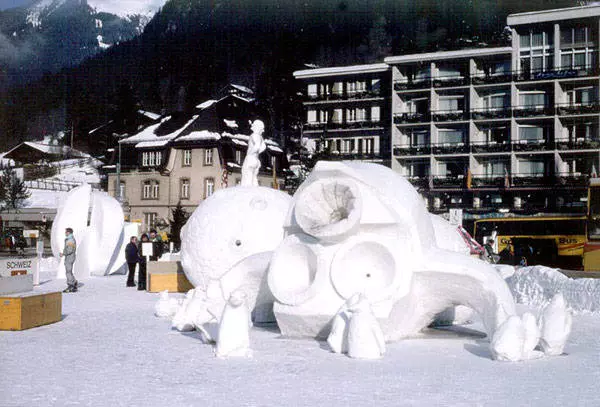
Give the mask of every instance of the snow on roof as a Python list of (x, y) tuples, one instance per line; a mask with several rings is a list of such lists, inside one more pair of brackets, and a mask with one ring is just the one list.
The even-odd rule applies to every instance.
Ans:
[(160, 117), (160, 115), (155, 113), (143, 110), (141, 110), (141, 109), (137, 111), (138, 113), (147, 117), (152, 120), (158, 120)]
[(247, 142), (234, 138), (231, 139), (234, 143), (235, 144), (243, 146), (247, 146)]
[(155, 141), (144, 141), (136, 144), (135, 147), (138, 148), (160, 147), (164, 146), (170, 141), (168, 140), (157, 140)]
[(210, 140), (218, 140), (221, 138), (220, 134), (206, 130), (202, 130), (200, 131), (194, 131), (186, 135), (178, 137), (176, 141), (189, 141)]
[(246, 98), (239, 95), (233, 94), (229, 96), (231, 96), (240, 100), (250, 103), (254, 101), (254, 98)]
[(224, 131), (223, 136), (242, 140), (247, 141), (249, 140), (249, 136), (248, 135), (240, 134), (233, 134), (225, 132)]
[(140, 147), (138, 143), (147, 142), (160, 142), (165, 141), (164, 145), (169, 141), (175, 138), (193, 122), (199, 116), (195, 115), (182, 126), (171, 133), (162, 136), (158, 136), (154, 133), (162, 123), (170, 119), (170, 115), (159, 123), (154, 124), (147, 127), (140, 132), (130, 137), (124, 139), (120, 141), (120, 143), (127, 144), (136, 144), (136, 147)]
[(241, 168), (241, 166), (240, 165), (236, 163), (229, 162), (226, 164), (230, 167), (235, 168)]
[(211, 106), (217, 102), (217, 100), (208, 100), (196, 106), (197, 109), (201, 109), (202, 110), (207, 108)]
[(277, 146), (271, 145), (272, 144), (267, 144), (267, 148), (270, 150), (277, 152), (279, 152), (283, 153), (283, 150)]
[(255, 92), (249, 88), (245, 87), (241, 85), (231, 84), (231, 87), (242, 91), (245, 92), (252, 94)]
[(223, 120), (227, 126), (231, 128), (235, 128), (237, 129), (239, 127), (236, 121), (235, 120), (231, 120), (223, 119)]
[(352, 74), (375, 73), (388, 71), (390, 67), (384, 63), (376, 63), (378, 64), (359, 65), (335, 67), (319, 68), (316, 69), (300, 70), (293, 72), (294, 77), (297, 79), (317, 77), (345, 74)]
[(88, 134), (92, 134), (99, 130), (100, 129), (112, 123), (113, 123), (114, 120), (109, 120), (109, 121), (89, 131)]
[[(45, 144), (34, 142), (24, 142), (23, 144), (27, 145), (39, 151), (49, 154), (62, 154), (70, 149), (69, 147), (64, 145), (60, 146)], [(16, 148), (19, 146), (15, 147)]]

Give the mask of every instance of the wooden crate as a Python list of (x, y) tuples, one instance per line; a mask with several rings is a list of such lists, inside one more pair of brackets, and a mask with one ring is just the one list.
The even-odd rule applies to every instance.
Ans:
[(147, 290), (150, 292), (160, 292), (166, 290), (170, 292), (186, 292), (193, 288), (194, 288), (185, 275), (179, 261), (156, 261), (154, 262), (148, 262), (147, 271)]
[(31, 291), (31, 292), (0, 296), (0, 330), (23, 330), (60, 321), (62, 316), (62, 292), (51, 292), (43, 293)]

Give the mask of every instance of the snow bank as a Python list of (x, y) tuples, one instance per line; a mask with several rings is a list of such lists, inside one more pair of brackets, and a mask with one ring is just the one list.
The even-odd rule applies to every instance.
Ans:
[(514, 274), (506, 279), (508, 285), (518, 303), (540, 307), (546, 305), (559, 291), (563, 294), (567, 307), (576, 312), (589, 312), (600, 313), (600, 279), (573, 279), (569, 278), (555, 269), (543, 266), (531, 266), (516, 269)]

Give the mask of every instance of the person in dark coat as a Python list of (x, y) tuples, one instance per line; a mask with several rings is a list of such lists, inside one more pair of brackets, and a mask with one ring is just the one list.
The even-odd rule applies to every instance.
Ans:
[(141, 259), (139, 253), (137, 237), (133, 235), (130, 239), (130, 243), (128, 243), (125, 249), (125, 255), (129, 270), (128, 275), (126, 286), (129, 287), (134, 287), (135, 285), (134, 278), (135, 274), (135, 270), (137, 263), (139, 263)]
[(143, 256), (142, 243), (149, 243), (150, 241), (147, 234), (143, 233), (141, 237), (141, 241), (138, 247), (138, 253), (141, 253), (139, 267), (138, 286), (138, 290), (146, 290), (146, 273), (147, 267), (146, 260), (146, 256)]

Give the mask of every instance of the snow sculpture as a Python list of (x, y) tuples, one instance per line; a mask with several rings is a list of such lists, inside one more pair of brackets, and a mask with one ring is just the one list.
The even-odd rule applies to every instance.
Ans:
[(550, 302), (544, 309), (540, 317), (540, 346), (543, 352), (547, 355), (558, 355), (562, 354), (567, 340), (571, 330), (572, 322), (572, 314), (567, 310), (563, 294), (557, 293)]
[[(106, 275), (113, 269), (112, 267), (117, 258), (116, 252), (120, 245), (124, 221), (123, 213), (118, 201), (103, 192), (97, 191), (92, 191), (89, 185), (85, 184), (74, 189), (68, 193), (64, 201), (59, 207), (51, 231), (51, 245), (54, 256), (58, 257), (64, 246), (64, 232), (67, 227), (73, 228), (77, 246), (77, 257), (74, 266), (74, 274), (77, 279), (89, 277), (91, 275)], [(61, 265), (57, 278), (64, 278), (64, 266), (61, 260)], [(88, 227), (88, 218), (91, 206), (91, 215)]]
[(349, 308), (353, 306), (358, 302), (360, 295), (357, 293), (349, 298), (342, 306), (333, 319), (330, 333), (327, 339), (327, 342), (333, 352), (338, 353), (347, 353), (348, 349), (348, 323), (350, 319), (350, 313)]
[(497, 329), (492, 338), (491, 345), (492, 354), (494, 359), (502, 361), (519, 361), (523, 359), (525, 338), (526, 338), (525, 327), (522, 320), (517, 315), (512, 315)]
[[(194, 212), (182, 230), (181, 260), (184, 271), (188, 279), (196, 288), (204, 293), (208, 308), (216, 314), (216, 322), (220, 319), (223, 307), (233, 291), (237, 289), (243, 290), (247, 297), (248, 306), (253, 312), (254, 320), (260, 322), (275, 321), (272, 312), (273, 298), (267, 286), (266, 275), (272, 252), (283, 239), (283, 223), (291, 198), (287, 193), (264, 187), (236, 187), (219, 190), (203, 202)], [(197, 317), (194, 321), (198, 327), (204, 322)], [(212, 317), (205, 323), (214, 323)]]
[(181, 304), (176, 298), (170, 298), (169, 295), (168, 290), (160, 292), (160, 295), (159, 299), (155, 305), (155, 316), (163, 318), (173, 318), (177, 312)]
[(535, 317), (531, 312), (527, 312), (522, 315), (521, 319), (522, 319), (525, 331), (525, 341), (523, 347), (523, 359), (532, 359), (538, 357), (538, 352), (534, 350), (539, 343), (540, 335), (540, 331)]
[(385, 352), (385, 340), (379, 324), (376, 319), (364, 294), (360, 294), (358, 300), (347, 309), (351, 314), (348, 326), (347, 338), (348, 356), (353, 358), (368, 359), (378, 359), (382, 357)]
[(259, 156), (267, 147), (262, 135), (264, 132), (264, 123), (260, 120), (255, 120), (251, 125), (252, 133), (248, 142), (248, 147), (246, 156), (243, 162), (241, 171), (242, 177), (241, 182), (241, 186), (258, 186), (258, 175), (261, 164), (260, 161)]
[[(174, 316), (172, 320), (172, 327), (176, 329), (181, 332), (191, 331), (195, 329), (193, 320), (194, 316), (192, 313), (194, 307), (188, 308), (193, 299), (196, 295), (196, 289), (192, 289), (187, 292), (185, 297)], [(198, 296), (198, 300), (200, 299)]]
[[(269, 266), (268, 284), (275, 298), (274, 312), (282, 334), (293, 337), (325, 337), (329, 334), (333, 317), (347, 299), (357, 292), (364, 294), (380, 324), (386, 340), (396, 340), (415, 334), (431, 323), (436, 314), (455, 304), (468, 306), (480, 314), (490, 335), (511, 315), (515, 315), (515, 304), (507, 285), (493, 268), (480, 260), (438, 247), (432, 220), (416, 190), (406, 180), (389, 169), (375, 164), (352, 162), (319, 162), (294, 196), (285, 221), (286, 237), (276, 249)], [(506, 312), (498, 312), (501, 306)]]
[(246, 297), (243, 291), (237, 289), (231, 295), (224, 308), (219, 327), (217, 343), (215, 351), (216, 356), (221, 358), (230, 357), (249, 357), (252, 355), (249, 342), (249, 328), (251, 324), (249, 313), (246, 304)]

